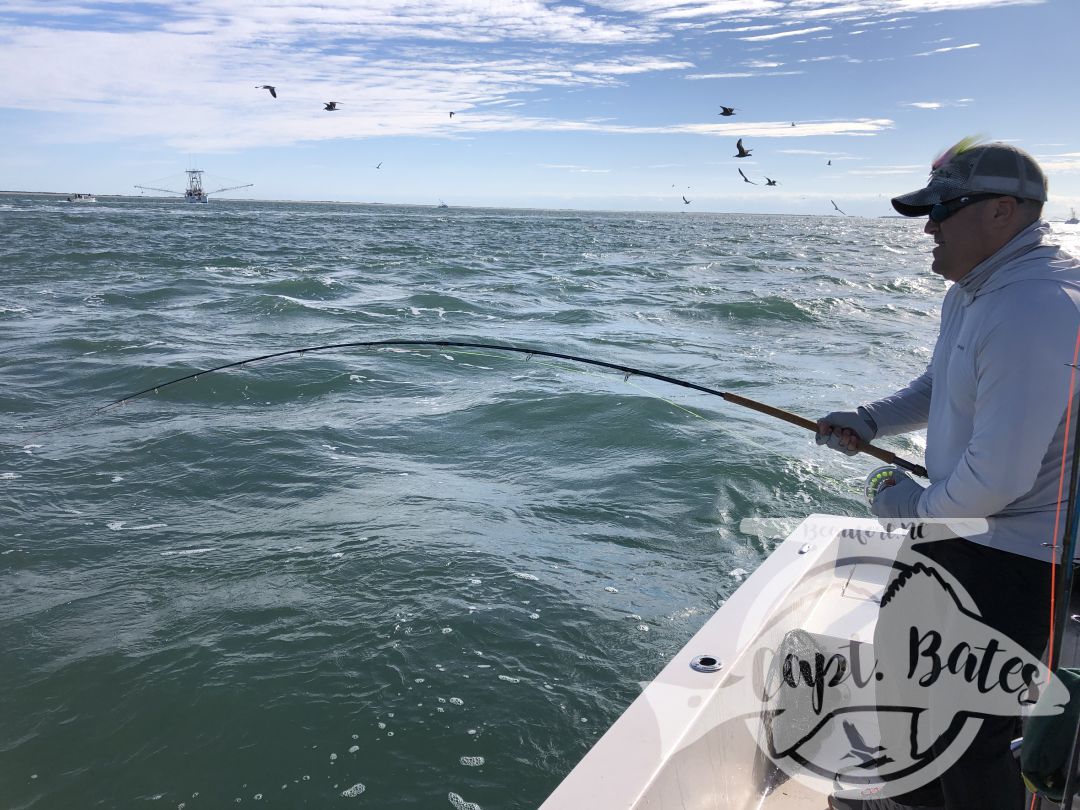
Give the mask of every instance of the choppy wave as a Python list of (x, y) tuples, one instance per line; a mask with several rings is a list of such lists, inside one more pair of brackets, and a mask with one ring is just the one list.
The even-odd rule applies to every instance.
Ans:
[(125, 806), (149, 799), (192, 807), (264, 801), (319, 807), (335, 802), (404, 807), (534, 808), (664, 663), (771, 550), (771, 541), (738, 534), (743, 517), (798, 519), (810, 511), (861, 514), (863, 462), (823, 451), (796, 429), (706, 395), (652, 381), (536, 358), (454, 350), (342, 351), (293, 357), (209, 375), (95, 414), (121, 395), (221, 363), (303, 346), (381, 339), (442, 339), (527, 345), (637, 366), (750, 396), (809, 417), (893, 390), (925, 365), (943, 284), (926, 270), (925, 235), (902, 220), (605, 214), (219, 202), (196, 212), (158, 201), (120, 201), (85, 212), (30, 198), (3, 203), (4, 410), (20, 417), (0, 426), (5, 535), (0, 541), (6, 687), (0, 695), (7, 802), (18, 807)]

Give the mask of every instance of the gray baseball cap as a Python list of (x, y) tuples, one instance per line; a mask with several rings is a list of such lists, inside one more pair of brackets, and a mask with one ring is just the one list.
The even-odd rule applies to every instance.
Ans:
[(963, 149), (962, 142), (935, 161), (928, 184), (924, 188), (893, 198), (892, 205), (902, 215), (912, 217), (927, 215), (935, 204), (948, 201), (968, 194), (992, 193), (1045, 202), (1047, 198), (1047, 181), (1040, 167), (1028, 153), (1011, 145), (998, 142), (973, 146)]

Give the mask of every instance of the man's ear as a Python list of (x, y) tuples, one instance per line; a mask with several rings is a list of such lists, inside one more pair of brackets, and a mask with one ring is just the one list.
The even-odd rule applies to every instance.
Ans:
[(1007, 196), (1002, 196), (992, 200), (990, 208), (992, 213), (992, 220), (995, 226), (1002, 227), (1013, 227), (1019, 214), (1018, 210), (1019, 206), (1015, 197)]
[(987, 207), (987, 223), (991, 229), (1002, 233), (1003, 238), (1007, 237), (1006, 241), (1013, 238), (1015, 234), (1023, 229), (1017, 226), (1023, 215), (1015, 197), (995, 197)]

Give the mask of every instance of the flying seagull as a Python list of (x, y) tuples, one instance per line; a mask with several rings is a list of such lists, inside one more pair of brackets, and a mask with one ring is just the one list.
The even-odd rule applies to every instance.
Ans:
[(743, 158), (751, 156), (751, 150), (744, 149), (741, 137), (737, 142), (737, 146), (738, 154), (734, 155), (734, 157)]
[(721, 112), (717, 114), (721, 116), (728, 117), (735, 115), (735, 108), (721, 105)]
[(339, 102), (333, 101), (329, 101), (324, 104), (324, 111), (337, 111)]
[(827, 162), (827, 165), (830, 166), (831, 166), (831, 160), (830, 158)]
[(454, 111), (450, 111), (449, 113), (449, 117), (452, 119), (455, 113)]
[(691, 201), (686, 198), (684, 194), (682, 197), (683, 202), (688, 205)]
[(381, 169), (381, 162), (378, 164), (377, 164), (375, 168), (377, 169)]
[(830, 201), (835, 209), (842, 214), (842, 215), (847, 216), (845, 212), (844, 212), (840, 209), (839, 208), (833, 200), (830, 200)]
[(273, 86), (264, 84), (264, 85), (259, 86), (255, 89), (267, 89), (273, 98), (277, 98), (276, 88)]
[(775, 186), (777, 185), (777, 181), (769, 178), (766, 175), (766, 185), (769, 186)]
[(740, 168), (739, 167), (738, 171), (741, 176), (746, 183), (755, 184), (757, 184), (753, 181), (750, 181)]

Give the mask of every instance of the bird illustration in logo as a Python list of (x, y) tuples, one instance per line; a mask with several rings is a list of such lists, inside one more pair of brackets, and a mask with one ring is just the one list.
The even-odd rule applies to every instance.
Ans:
[(851, 751), (844, 755), (843, 759), (853, 757), (862, 760), (857, 767), (868, 769), (895, 761), (890, 757), (884, 755), (877, 757), (871, 756), (888, 749), (883, 746), (872, 747), (867, 744), (855, 724), (849, 721), (842, 721), (842, 727), (851, 747)]

